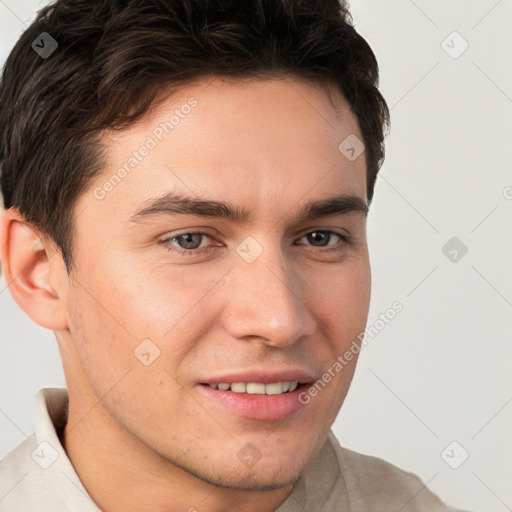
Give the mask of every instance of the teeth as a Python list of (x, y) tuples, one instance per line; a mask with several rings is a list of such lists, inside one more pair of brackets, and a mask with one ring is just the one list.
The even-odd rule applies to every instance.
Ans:
[(246, 392), (249, 394), (265, 394), (266, 388), (265, 384), (261, 383), (247, 383), (246, 386)]
[(234, 383), (232, 384), (231, 385), (231, 389), (233, 392), (240, 393), (245, 393), (246, 391), (246, 384), (244, 383)]
[(282, 393), (282, 383), (278, 382), (279, 383), (270, 383), (265, 385), (265, 391), (267, 395), (273, 395)]
[(222, 391), (230, 390), (236, 393), (277, 395), (280, 394), (294, 391), (298, 386), (298, 381), (281, 381), (283, 382), (270, 383), (266, 384), (262, 383), (220, 383), (216, 385), (212, 384), (208, 384), (211, 388), (218, 389)]

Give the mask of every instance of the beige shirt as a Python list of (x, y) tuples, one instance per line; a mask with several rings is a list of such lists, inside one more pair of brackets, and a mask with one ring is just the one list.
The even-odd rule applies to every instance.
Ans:
[[(449, 507), (425, 487), (422, 481), (414, 474), (406, 472), (379, 458), (364, 455), (341, 447), (331, 430), (321, 451), (296, 484), (292, 492), (276, 512), (463, 512)], [(68, 393), (66, 389), (46, 388), (39, 391), (35, 399), (35, 432), (5, 457), (0, 464), (0, 512), (101, 512), (89, 495), (80, 480), (59, 439), (67, 420)]]

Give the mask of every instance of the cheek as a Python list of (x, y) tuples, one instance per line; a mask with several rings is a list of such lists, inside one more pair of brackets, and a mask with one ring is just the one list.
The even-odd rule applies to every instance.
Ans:
[[(195, 340), (203, 327), (216, 315), (210, 306), (209, 293), (214, 287), (219, 278), (216, 274), (212, 277), (212, 272), (195, 272), (192, 268), (182, 269), (174, 269), (170, 268), (165, 271), (155, 271), (143, 275), (123, 277), (122, 286), (116, 292), (123, 302), (123, 311), (121, 312), (126, 324), (136, 337), (141, 339), (148, 338), (159, 340), (163, 343), (166, 350), (172, 351), (174, 356), (178, 356), (179, 350), (186, 352), (191, 347), (187, 347), (187, 340)], [(178, 345), (170, 343), (177, 338), (181, 340)]]
[[(130, 286), (125, 280), (123, 285), (100, 295), (104, 298), (100, 303), (80, 287), (74, 290), (73, 308), (71, 312), (70, 332), (77, 356), (75, 367), (83, 380), (84, 390), (88, 383), (96, 397), (101, 397), (105, 408), (126, 426), (133, 421), (132, 414), (138, 415), (141, 423), (148, 425), (160, 413), (154, 409), (154, 402), (163, 403), (172, 409), (180, 402), (180, 379), (177, 369), (190, 350), (186, 343), (189, 335), (177, 328), (165, 336), (161, 333), (168, 330), (172, 319), (175, 324), (180, 317), (170, 314), (164, 315), (149, 299), (150, 293), (128, 293)], [(89, 285), (99, 293), (102, 283), (89, 281)], [(168, 321), (163, 325), (164, 317)]]
[(340, 339), (346, 339), (347, 334), (357, 336), (366, 324), (370, 301), (371, 291), (371, 279), (370, 268), (366, 258), (362, 258), (355, 260), (353, 264), (341, 267), (324, 277), (326, 284), (321, 293), (317, 293), (316, 303), (321, 305), (322, 316), (331, 327), (338, 335), (345, 333)]
[(320, 329), (324, 329), (325, 349), (322, 356), (324, 373), (315, 389), (311, 389), (303, 396), (304, 400), (310, 400), (315, 407), (323, 412), (316, 421), (320, 424), (331, 424), (335, 419), (342, 405), (351, 383), (355, 370), (360, 351), (361, 341), (367, 321), (370, 299), (371, 279), (369, 265), (364, 265), (364, 258), (360, 264), (345, 267), (338, 272), (333, 272), (323, 293), (317, 295), (317, 309), (321, 323)]
[(147, 346), (150, 352), (159, 353), (159, 357), (151, 368), (162, 367), (177, 375), (180, 365), (194, 349), (198, 340), (207, 333), (215, 319), (217, 312), (212, 302), (213, 293), (209, 294), (219, 280), (219, 273), (205, 268), (201, 271), (190, 268), (169, 265), (163, 270), (161, 264), (152, 268), (148, 265), (142, 268), (139, 260), (138, 264), (126, 264), (112, 272), (108, 273), (103, 270), (103, 276), (96, 274), (94, 285), (98, 290), (104, 288), (103, 292), (110, 315), (100, 309), (95, 312), (102, 318), (95, 318), (96, 332), (102, 333), (106, 343), (110, 348), (110, 360), (120, 353), (126, 353), (129, 363), (133, 363), (134, 353), (139, 351), (139, 346)]
[[(75, 286), (72, 292), (73, 299), (69, 305), (70, 329), (71, 341), (77, 354), (78, 362), (91, 386), (100, 393), (105, 391), (131, 366), (133, 354), (131, 347), (132, 339), (124, 324), (123, 319), (116, 307), (117, 302), (112, 294), (103, 294), (96, 284), (88, 280), (87, 291), (83, 285)], [(89, 288), (95, 291), (95, 295), (89, 292)]]

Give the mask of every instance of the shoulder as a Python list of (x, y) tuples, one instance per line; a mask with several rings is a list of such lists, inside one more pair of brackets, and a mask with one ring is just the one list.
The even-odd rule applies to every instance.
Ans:
[(16, 506), (21, 503), (20, 498), (30, 491), (27, 486), (33, 477), (34, 463), (32, 455), (36, 447), (36, 439), (34, 434), (32, 434), (4, 457), (0, 463), (0, 512), (22, 510)]
[(35, 434), (32, 434), (5, 456), (0, 463), (0, 496), (6, 485), (8, 480), (14, 478), (23, 476), (30, 468), (32, 460), (31, 455), (36, 446)]
[(465, 512), (450, 507), (434, 494), (416, 474), (404, 470), (378, 457), (367, 455), (342, 447), (332, 432), (330, 432), (326, 442), (330, 444), (336, 454), (347, 492), (350, 498), (350, 502), (354, 511), (377, 509), (383, 511), (399, 510), (403, 512)]

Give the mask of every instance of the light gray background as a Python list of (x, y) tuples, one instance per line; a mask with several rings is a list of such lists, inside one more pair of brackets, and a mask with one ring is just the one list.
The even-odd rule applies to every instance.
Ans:
[[(436, 0), (353, 0), (351, 7), (356, 26), (375, 51), (381, 67), (381, 89), (391, 108), (392, 131), (387, 143), (387, 158), (379, 177), (368, 223), (372, 270), (372, 299), (368, 325), (372, 324), (397, 300), (405, 307), (363, 350), (351, 389), (333, 428), (344, 447), (375, 455), (415, 473), (448, 503), (475, 511), (500, 512), (512, 509), (512, 353), (511, 332), (512, 284), (510, 266), (512, 259), (512, 175), (510, 171), (512, 136), (512, 75), (511, 0), (446, 1)], [(66, 386), (54, 334), (35, 325), (14, 302), (0, 277), (0, 458), (33, 432), (33, 398), (41, 387)], [(23, 29), (45, 2), (0, 0), (0, 59), (2, 63)], [(457, 237), (469, 250), (454, 263), (441, 250), (452, 237)], [(456, 465), (466, 450), (470, 458), (454, 470), (444, 460)], [(445, 459), (440, 455), (453, 440), (459, 444), (449, 447)], [(466, 40), (470, 47), (459, 56)]]

